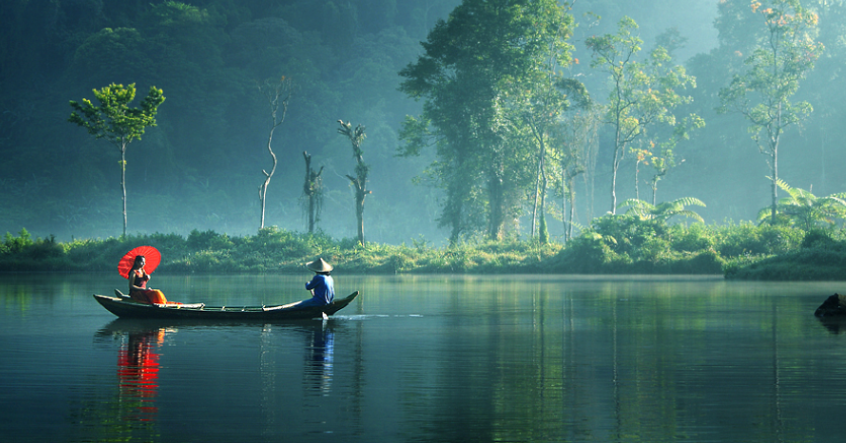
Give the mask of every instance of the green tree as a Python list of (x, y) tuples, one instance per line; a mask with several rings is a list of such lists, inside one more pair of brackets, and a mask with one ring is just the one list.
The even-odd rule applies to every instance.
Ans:
[[(422, 45), (426, 53), (399, 73), (405, 79), (399, 89), (416, 100), (425, 100), (420, 117), (407, 117), (400, 135), (404, 142), (403, 155), (419, 155), (421, 150), (430, 143), (435, 144), (437, 160), (428, 168), (427, 173), (445, 192), (438, 226), (450, 228), (450, 239), (454, 244), (462, 234), (478, 227), (484, 204), (480, 200), (484, 194), (481, 190), (486, 187), (490, 208), (488, 212), (489, 232), (498, 232), (503, 211), (502, 205), (505, 183), (503, 171), (504, 167), (503, 144), (495, 130), (501, 115), (496, 105), (497, 86), (502, 79), (502, 73), (491, 66), (492, 54), (507, 48), (496, 35), (495, 28), (507, 28), (510, 9), (501, 7), (506, 3), (501, 1), (489, 2), (467, 0), (453, 10), (447, 21), (439, 20)], [(482, 159), (487, 154), (488, 160), (487, 168)]]
[(534, 238), (536, 229), (541, 225), (545, 227), (539, 230), (542, 236), (546, 236), (545, 202), (549, 179), (547, 162), (551, 134), (571, 104), (568, 98), (570, 93), (577, 94), (576, 99), (582, 101), (586, 94), (584, 85), (573, 79), (562, 79), (561, 68), (569, 66), (572, 62), (571, 53), (573, 47), (567, 41), (571, 35), (574, 25), (572, 16), (568, 14), (557, 4), (541, 2), (527, 4), (526, 14), (536, 17), (553, 17), (539, 22), (535, 33), (531, 34), (528, 46), (532, 47), (526, 60), (527, 66), (523, 73), (509, 79), (510, 84), (505, 96), (511, 98), (507, 103), (520, 123), (528, 129), (535, 146), (536, 169), (533, 177), (531, 237)]
[(355, 206), (357, 222), (357, 232), (359, 243), (365, 247), (363, 217), (365, 197), (372, 192), (367, 189), (367, 184), (369, 172), (369, 166), (363, 160), (363, 152), (361, 148), (361, 144), (366, 137), (364, 125), (358, 124), (354, 129), (350, 122), (345, 123), (341, 120), (337, 120), (340, 126), (338, 133), (345, 136), (350, 140), (353, 152), (353, 156), (356, 161), (355, 176), (347, 174), (346, 176), (350, 181), (354, 189), (355, 195)]
[(689, 86), (695, 87), (695, 79), (687, 74), (683, 66), (670, 66), (672, 60), (667, 50), (660, 46), (653, 50), (645, 62), (635, 61), (643, 40), (633, 34), (638, 27), (635, 21), (628, 17), (620, 19), (618, 33), (589, 37), (586, 42), (593, 55), (592, 67), (607, 72), (611, 81), (611, 89), (602, 122), (612, 127), (614, 132), (614, 149), (611, 174), (611, 213), (615, 215), (617, 206), (616, 184), (618, 170), (628, 145), (637, 138), (645, 134), (647, 128), (658, 123), (676, 124), (672, 109), (692, 101), (691, 97), (680, 95), (678, 91)]
[(824, 49), (822, 43), (816, 42), (813, 35), (819, 22), (817, 14), (803, 7), (799, 0), (772, 0), (767, 7), (757, 0), (751, 3), (752, 13), (761, 15), (766, 31), (745, 63), (748, 67), (746, 72), (734, 76), (729, 86), (720, 90), (721, 105), (718, 112), (739, 112), (750, 122), (748, 130), (752, 133), (760, 152), (766, 156), (771, 175), (771, 204), (770, 208), (771, 222), (776, 223), (778, 204), (778, 159), (781, 137), (788, 127), (801, 124), (814, 110), (808, 101), (793, 102), (792, 98), (798, 90), (800, 82), (812, 68)]
[[(554, 53), (565, 59), (569, 58), (569, 47), (562, 43), (563, 36), (569, 35), (572, 20), (555, 1), (466, 0), (452, 11), (448, 20), (438, 22), (423, 44), (425, 53), (399, 73), (404, 79), (400, 90), (417, 100), (425, 100), (422, 116), (407, 118), (402, 131), (403, 155), (416, 155), (430, 143), (435, 144), (437, 159), (428, 172), (446, 192), (439, 224), (451, 229), (450, 238), (453, 243), (464, 233), (480, 227), (487, 218), (487, 235), (494, 239), (501, 235), (507, 217), (527, 177), (524, 171), (533, 169), (527, 161), (544, 159), (540, 150), (536, 156), (529, 153), (536, 144), (520, 142), (521, 138), (532, 137), (524, 128), (511, 132), (519, 113), (512, 113), (515, 103), (523, 104), (522, 109), (538, 109), (544, 105), (540, 93), (520, 93), (517, 88), (538, 79), (548, 80), (549, 66), (560, 66), (550, 55)], [(544, 71), (538, 76), (528, 75), (542, 66)]]
[[(789, 195), (778, 200), (777, 213), (786, 222), (793, 225), (797, 225), (807, 232), (821, 224), (834, 225), (837, 219), (846, 219), (846, 193), (838, 193), (823, 197), (818, 197), (806, 190), (792, 187), (779, 178), (777, 185)], [(760, 210), (758, 214), (758, 221), (762, 222), (771, 217), (771, 208), (767, 207)]]
[(119, 84), (114, 84), (92, 91), (100, 106), (95, 106), (89, 99), (83, 99), (81, 103), (70, 101), (70, 105), (73, 110), (68, 121), (87, 129), (89, 133), (97, 138), (105, 138), (120, 150), (121, 185), (123, 208), (123, 236), (126, 237), (127, 223), (126, 182), (126, 160), (125, 156), (127, 147), (132, 140), (140, 140), (145, 131), (145, 127), (157, 125), (155, 118), (159, 106), (164, 102), (163, 90), (152, 87), (142, 102), (140, 108), (130, 108), (130, 103), (134, 100), (136, 92), (135, 83), (125, 87)]

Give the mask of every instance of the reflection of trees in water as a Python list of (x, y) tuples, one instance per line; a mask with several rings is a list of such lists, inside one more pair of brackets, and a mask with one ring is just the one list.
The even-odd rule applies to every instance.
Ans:
[[(417, 379), (421, 374), (412, 370), (411, 377), (400, 381), (400, 386), (430, 385), (442, 388), (438, 390), (411, 390), (401, 395), (407, 417), (425, 417), (426, 422), (410, 422), (414, 425), (407, 431), (420, 441), (570, 441), (602, 440), (590, 431), (597, 428), (596, 422), (607, 417), (597, 418), (596, 413), (600, 408), (599, 401), (585, 384), (571, 382), (595, 377), (589, 364), (585, 364), (585, 352), (593, 358), (594, 349), (585, 349), (574, 333), (576, 329), (572, 300), (568, 297), (562, 309), (551, 309), (549, 300), (559, 301), (564, 294), (550, 292), (542, 286), (517, 288), (502, 284), (497, 290), (493, 300), (512, 299), (514, 304), (507, 309), (489, 310), (476, 299), (468, 301), (465, 292), (456, 291), (454, 312), (478, 310), (486, 314), (482, 317), (450, 316), (442, 329), (449, 331), (450, 340), (435, 347), (431, 361), (449, 363), (430, 368), (433, 380)], [(465, 308), (463, 302), (472, 305)]]
[[(814, 421), (794, 419), (804, 413), (794, 399), (803, 397), (820, 380), (805, 380), (809, 369), (799, 357), (807, 354), (801, 347), (811, 313), (800, 298), (726, 294), (724, 286), (699, 292), (695, 285), (651, 284), (646, 291), (635, 282), (609, 286), (608, 292), (578, 293), (562, 285), (561, 290), (550, 290), (548, 285), (488, 290), (495, 293), (473, 299), (474, 310), (485, 315), (446, 316), (442, 343), (434, 339), (430, 357), (420, 361), (429, 368), (401, 373), (400, 386), (405, 416), (425, 418), (425, 422), (408, 421), (409, 431), (424, 435), (416, 441), (662, 441), (699, 440), (730, 441), (814, 441)], [(457, 291), (450, 312), (470, 311), (465, 292)], [(514, 299), (513, 306), (498, 302)], [(495, 310), (484, 305), (492, 299)], [(434, 387), (425, 391), (421, 385)]]

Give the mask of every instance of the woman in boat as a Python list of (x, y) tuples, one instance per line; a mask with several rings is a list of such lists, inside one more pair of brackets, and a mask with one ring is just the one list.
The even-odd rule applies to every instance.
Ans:
[(297, 306), (323, 306), (332, 303), (334, 299), (334, 281), (330, 274), (334, 267), (321, 258), (318, 259), (307, 264), (306, 267), (316, 273), (313, 279), (305, 285), (306, 290), (310, 290), (312, 294), (312, 298), (299, 302)]
[(147, 283), (150, 279), (150, 275), (144, 270), (146, 259), (142, 254), (135, 257), (133, 265), (128, 275), (129, 285), (129, 294), (132, 299), (141, 303), (154, 304), (167, 304), (168, 302), (161, 290), (146, 288)]

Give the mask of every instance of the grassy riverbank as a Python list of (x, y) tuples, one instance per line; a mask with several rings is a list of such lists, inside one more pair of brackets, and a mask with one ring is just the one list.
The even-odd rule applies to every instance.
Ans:
[(0, 247), (0, 272), (98, 272), (114, 270), (120, 257), (131, 248), (144, 244), (154, 246), (162, 252), (163, 260), (158, 273), (303, 273), (303, 264), (320, 256), (334, 264), (339, 272), (372, 274), (419, 273), (476, 273), (623, 274), (725, 274), (727, 278), (781, 280), (846, 279), (844, 254), (846, 245), (841, 231), (816, 231), (807, 235), (801, 229), (783, 226), (758, 226), (748, 223), (717, 225), (669, 225), (659, 220), (644, 220), (623, 215), (600, 217), (585, 232), (565, 245), (555, 242), (540, 244), (535, 240), (467, 241), (451, 246), (433, 246), (422, 239), (399, 245), (369, 244), (363, 248), (351, 239), (335, 240), (323, 234), (301, 234), (272, 227), (263, 229), (253, 236), (233, 237), (212, 231), (193, 231), (186, 237), (175, 234), (130, 235), (125, 238), (86, 239), (63, 243), (51, 238), (33, 239), (24, 229), (16, 235), (7, 234)]

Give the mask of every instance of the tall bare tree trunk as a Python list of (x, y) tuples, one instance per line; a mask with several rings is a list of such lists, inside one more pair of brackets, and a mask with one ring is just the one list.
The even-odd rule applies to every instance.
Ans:
[(782, 112), (782, 107), (779, 103), (776, 120), (776, 129), (767, 131), (769, 132), (768, 143), (770, 144), (771, 156), (772, 181), (771, 186), (772, 201), (771, 206), (771, 224), (775, 225), (777, 220), (778, 188), (778, 151), (780, 139), (781, 118)]
[(639, 170), (640, 160), (636, 161), (636, 162), (634, 182), (635, 182), (635, 198), (640, 201), (639, 194)]
[(547, 179), (545, 175), (545, 143), (544, 139), (545, 133), (534, 124), (529, 124), (539, 145), (535, 191), (533, 201), (531, 238), (535, 238), (535, 231), (538, 220), (538, 211), (541, 212), (541, 218), (544, 210), (544, 198), (547, 183)]
[(272, 150), (271, 144), (272, 140), (272, 135), (276, 126), (271, 127), (269, 134), (267, 145), (267, 149), (271, 156), (273, 161), (273, 165), (269, 174), (266, 170), (262, 170), (262, 172), (265, 176), (265, 181), (259, 186), (259, 196), (261, 208), (260, 225), (259, 230), (265, 227), (265, 218), (266, 196), (267, 188), (272, 177), (275, 172), (277, 165), (277, 158)]
[(323, 166), (316, 173), (311, 167), (311, 155), (304, 151), (303, 156), (305, 161), (306, 171), (305, 179), (303, 189), (303, 194), (307, 200), (308, 233), (313, 233), (316, 222), (319, 215), (320, 203), (322, 192), (322, 181), (321, 177)]
[(570, 205), (568, 213), (568, 219), (567, 228), (565, 232), (565, 241), (568, 241), (572, 239), (573, 231), (573, 222), (575, 215), (575, 192), (570, 188), (568, 199), (569, 199)]
[(341, 127), (338, 129), (338, 133), (346, 136), (351, 142), (353, 150), (353, 155), (356, 161), (356, 176), (346, 175), (355, 189), (357, 228), (357, 233), (361, 246), (365, 246), (363, 222), (363, 217), (364, 203), (366, 196), (372, 192), (366, 189), (369, 171), (369, 167), (363, 160), (363, 152), (360, 147), (362, 142), (366, 138), (365, 127), (360, 124), (353, 129), (351, 123), (345, 123), (341, 120), (337, 120)]
[(265, 225), (266, 193), (268, 186), (277, 166), (277, 158), (272, 149), (272, 140), (275, 129), (283, 123), (285, 119), (291, 94), (291, 80), (282, 75), (277, 83), (272, 83), (268, 80), (258, 86), (259, 91), (267, 99), (270, 110), (271, 122), (269, 130), (267, 145), (267, 149), (272, 158), (273, 164), (270, 173), (263, 169), (262, 172), (265, 177), (264, 181), (259, 187), (259, 196), (261, 209), (259, 229), (263, 229)]
[(356, 191), (356, 206), (357, 228), (357, 233), (360, 244), (364, 247), (364, 233), (363, 220), (364, 202), (366, 194), (361, 191)]
[(541, 154), (539, 154), (538, 161), (535, 188), (533, 196), (532, 221), (531, 223), (530, 238), (534, 238), (535, 237), (537, 222), (538, 202), (540, 190), (541, 172), (543, 159)]
[[(541, 244), (544, 244), (548, 242), (548, 230), (545, 218), (545, 196), (548, 184), (548, 179), (545, 172), (545, 152), (542, 152), (541, 156), (540, 175), (541, 180), (539, 216), (540, 217), (539, 236)], [(542, 146), (542, 151), (546, 151), (545, 150)]]
[(616, 215), (617, 198), (616, 193), (616, 187), (617, 175), (621, 159), (621, 153), (622, 149), (620, 145), (620, 127), (621, 123), (618, 116), (618, 122), (616, 126), (615, 143), (612, 167), (611, 197), (611, 214)]
[(503, 177), (503, 166), (501, 158), (497, 158), (492, 161), (488, 171), (488, 186), (487, 186), (489, 202), (488, 231), (488, 238), (495, 241), (502, 239), (503, 230), (503, 226), (505, 222), (506, 206), (505, 185)]
[(564, 172), (564, 178), (563, 183), (566, 189), (564, 189), (564, 200), (563, 207), (567, 208), (567, 203), (569, 203), (569, 209), (567, 209), (567, 217), (564, 228), (565, 228), (564, 238), (566, 243), (572, 238), (573, 226), (573, 222), (575, 215), (575, 191), (574, 189), (575, 177), (583, 172), (583, 169), (577, 167), (575, 170), (566, 169)]

